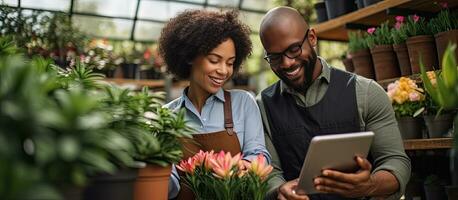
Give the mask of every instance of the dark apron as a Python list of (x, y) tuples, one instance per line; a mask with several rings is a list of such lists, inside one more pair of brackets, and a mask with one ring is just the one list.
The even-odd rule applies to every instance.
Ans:
[[(229, 92), (224, 91), (225, 102), (224, 103), (224, 112), (225, 130), (217, 132), (198, 134), (194, 134), (192, 139), (185, 138), (181, 140), (183, 147), (184, 159), (186, 159), (193, 156), (201, 150), (204, 151), (210, 151), (214, 149), (215, 153), (223, 150), (226, 152), (230, 152), (232, 156), (241, 152), (240, 144), (237, 136), (233, 129), (233, 123), (231, 105), (231, 97)], [(191, 190), (185, 185), (180, 182), (181, 188), (176, 200), (195, 200), (194, 196)], [(181, 177), (183, 174), (179, 172)]]

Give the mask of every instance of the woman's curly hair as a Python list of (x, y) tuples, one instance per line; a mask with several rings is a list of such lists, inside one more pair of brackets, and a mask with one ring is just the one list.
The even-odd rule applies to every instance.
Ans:
[(204, 10), (187, 10), (173, 18), (166, 24), (162, 30), (159, 42), (159, 50), (168, 67), (168, 70), (179, 78), (185, 79), (189, 78), (191, 70), (191, 63), (198, 55), (206, 55), (227, 39), (231, 38), (234, 42), (236, 54), (234, 65), (234, 75), (238, 70), (242, 63), (251, 52), (252, 48), (252, 44), (249, 37), (250, 31), (249, 27), (242, 23), (238, 18), (238, 13), (235, 11), (219, 12)]

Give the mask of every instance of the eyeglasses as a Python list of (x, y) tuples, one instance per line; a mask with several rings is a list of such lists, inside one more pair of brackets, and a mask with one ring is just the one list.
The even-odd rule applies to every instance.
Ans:
[(275, 66), (281, 64), (283, 56), (285, 56), (291, 59), (297, 58), (297, 57), (301, 55), (302, 51), (302, 47), (308, 35), (308, 33), (310, 29), (308, 29), (301, 43), (299, 44), (297, 43), (292, 45), (282, 52), (280, 53), (267, 53), (264, 58), (270, 65)]

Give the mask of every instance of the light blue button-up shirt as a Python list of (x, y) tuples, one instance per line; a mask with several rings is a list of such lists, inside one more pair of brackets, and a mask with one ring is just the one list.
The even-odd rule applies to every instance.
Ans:
[[(240, 90), (229, 90), (231, 95), (232, 113), (234, 126), (234, 130), (237, 134), (237, 135), (243, 155), (243, 159), (247, 160), (251, 160), (259, 154), (263, 154), (266, 158), (267, 162), (270, 163), (271, 157), (265, 147), (264, 132), (259, 109), (253, 96), (246, 91)], [(186, 94), (187, 88), (183, 92), (182, 96), (164, 106), (167, 107), (175, 111), (177, 111), (184, 106), (186, 109), (185, 118), (190, 126), (194, 127), (199, 132), (195, 134), (198, 134), (216, 132), (225, 130), (224, 123), (224, 103), (225, 101), (223, 89), (218, 90), (218, 92), (208, 97), (202, 109), (200, 114), (187, 96)], [(171, 180), (169, 183), (169, 198), (173, 198), (178, 194), (179, 188), (179, 179), (174, 166), (173, 166)]]

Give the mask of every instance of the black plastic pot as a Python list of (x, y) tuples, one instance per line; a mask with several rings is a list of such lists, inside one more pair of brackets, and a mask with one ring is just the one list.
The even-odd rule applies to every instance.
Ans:
[(402, 139), (418, 139), (422, 138), (423, 122), (423, 118), (417, 117), (416, 118), (412, 117), (402, 117), (397, 119), (399, 129), (401, 133)]
[(364, 1), (362, 0), (356, 0), (355, 2), (357, 6), (358, 9), (360, 9), (364, 8)]
[(446, 198), (445, 187), (442, 185), (424, 185), (424, 188), (426, 200), (445, 200)]
[(317, 13), (317, 20), (319, 23), (322, 22), (329, 20), (328, 19), (326, 8), (326, 6), (325, 2), (319, 2), (314, 5), (314, 6)]
[(133, 191), (133, 187), (135, 180), (137, 177), (138, 170), (134, 169), (124, 169), (119, 171), (112, 175), (110, 174), (102, 174), (95, 176), (91, 178), (89, 186), (85, 189), (84, 194), (84, 200), (98, 200), (102, 199), (119, 200), (132, 200), (134, 195)]
[(325, 0), (327, 13), (328, 19), (332, 19), (345, 14), (353, 11), (356, 10), (356, 5), (354, 1), (346, 0)]
[(135, 64), (123, 63), (121, 66), (123, 74), (123, 77), (127, 79), (135, 79), (136, 77), (137, 70), (138, 68), (138, 64)]
[(429, 139), (430, 138), (437, 138), (444, 137), (444, 135), (447, 135), (448, 131), (452, 128), (453, 124), (453, 119), (454, 115), (452, 114), (445, 114), (437, 116), (434, 115), (430, 115), (424, 116), (425, 123), (428, 130)]
[(381, 0), (363, 0), (365, 8), (366, 7), (376, 3), (380, 1), (383, 1)]

